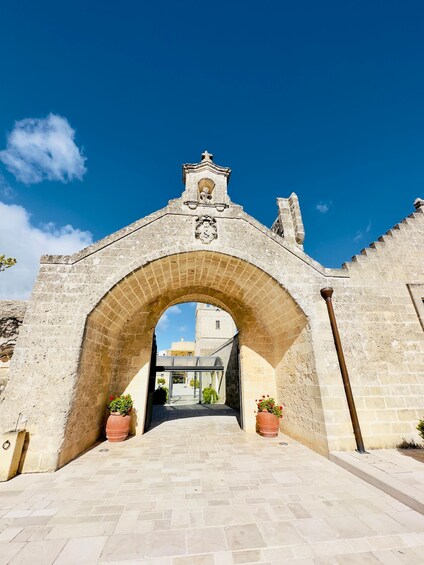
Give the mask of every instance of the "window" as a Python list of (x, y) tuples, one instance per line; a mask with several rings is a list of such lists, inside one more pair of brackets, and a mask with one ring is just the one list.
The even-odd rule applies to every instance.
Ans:
[(220, 320), (216, 320), (216, 329), (219, 330), (220, 328)]
[(172, 383), (175, 384), (185, 384), (186, 382), (187, 377), (187, 373), (183, 371), (173, 371), (172, 374)]

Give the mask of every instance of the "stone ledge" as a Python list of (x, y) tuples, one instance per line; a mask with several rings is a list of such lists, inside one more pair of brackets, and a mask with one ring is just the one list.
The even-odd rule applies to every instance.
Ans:
[[(328, 455), (330, 460), (348, 471), (416, 511), (424, 515), (424, 465), (408, 457), (400, 455), (396, 450), (373, 450), (362, 455), (356, 452), (333, 452)], [(418, 487), (417, 484), (416, 474), (423, 475)]]

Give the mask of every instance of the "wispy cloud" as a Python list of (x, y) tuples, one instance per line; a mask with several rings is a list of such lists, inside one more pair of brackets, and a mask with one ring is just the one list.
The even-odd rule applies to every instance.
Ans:
[(359, 230), (357, 230), (356, 234), (352, 240), (356, 242), (359, 241), (363, 239), (365, 235), (369, 233), (371, 229), (372, 225), (372, 223), (370, 219), (365, 229)]
[(85, 164), (86, 159), (74, 141), (75, 133), (66, 118), (50, 113), (46, 118), (39, 119), (33, 118), (28, 118), (15, 122), (14, 128), (8, 136), (6, 149), (0, 152), (0, 159), (17, 180), (26, 184), (35, 184), (46, 180), (66, 182), (76, 179), (82, 180), (86, 170)]
[(157, 328), (161, 330), (167, 329), (169, 326), (170, 321), (169, 320), (169, 315), (178, 314), (182, 313), (181, 312), (181, 308), (177, 305), (173, 305), (175, 306), (172, 306), (162, 315), (157, 324)]
[(175, 306), (171, 306), (167, 311), (167, 313), (174, 314), (180, 314), (181, 312), (181, 308), (177, 305), (173, 305)]
[(320, 213), (325, 214), (329, 211), (332, 205), (332, 202), (330, 201), (325, 202), (323, 201), (318, 202), (315, 207)]
[(169, 326), (169, 318), (167, 314), (168, 313), (164, 313), (159, 320), (157, 324), (157, 329), (163, 330), (168, 328)]
[(7, 199), (12, 199), (15, 195), (15, 193), (11, 187), (2, 173), (0, 173), (0, 196)]
[(21, 206), (0, 202), (0, 237), (1, 247), (0, 252), (17, 259), (17, 265), (1, 273), (0, 282), (0, 299), (25, 299), (29, 297), (39, 266), (39, 262), (41, 254), (70, 254), (92, 244), (92, 237), (89, 232), (80, 230), (69, 225), (59, 227), (52, 223), (40, 226), (33, 226), (30, 216), (26, 209)]

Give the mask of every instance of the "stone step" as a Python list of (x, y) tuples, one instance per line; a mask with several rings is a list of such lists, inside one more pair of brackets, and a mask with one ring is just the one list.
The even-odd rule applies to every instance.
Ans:
[(424, 515), (424, 495), (423, 490), (414, 486), (415, 477), (419, 474), (421, 464), (406, 456), (404, 461), (400, 460), (399, 453), (394, 450), (372, 450), (363, 454), (355, 452), (333, 452), (329, 454), (329, 459), (348, 471), (418, 512)]

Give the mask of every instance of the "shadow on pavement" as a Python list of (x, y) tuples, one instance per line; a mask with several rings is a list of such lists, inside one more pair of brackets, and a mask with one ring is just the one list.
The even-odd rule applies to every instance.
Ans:
[(233, 416), (240, 426), (240, 414), (235, 410), (223, 404), (213, 404), (209, 405), (199, 404), (193, 404), (189, 405), (153, 405), (152, 421), (146, 433), (164, 423), (170, 420), (192, 418), (218, 416)]

